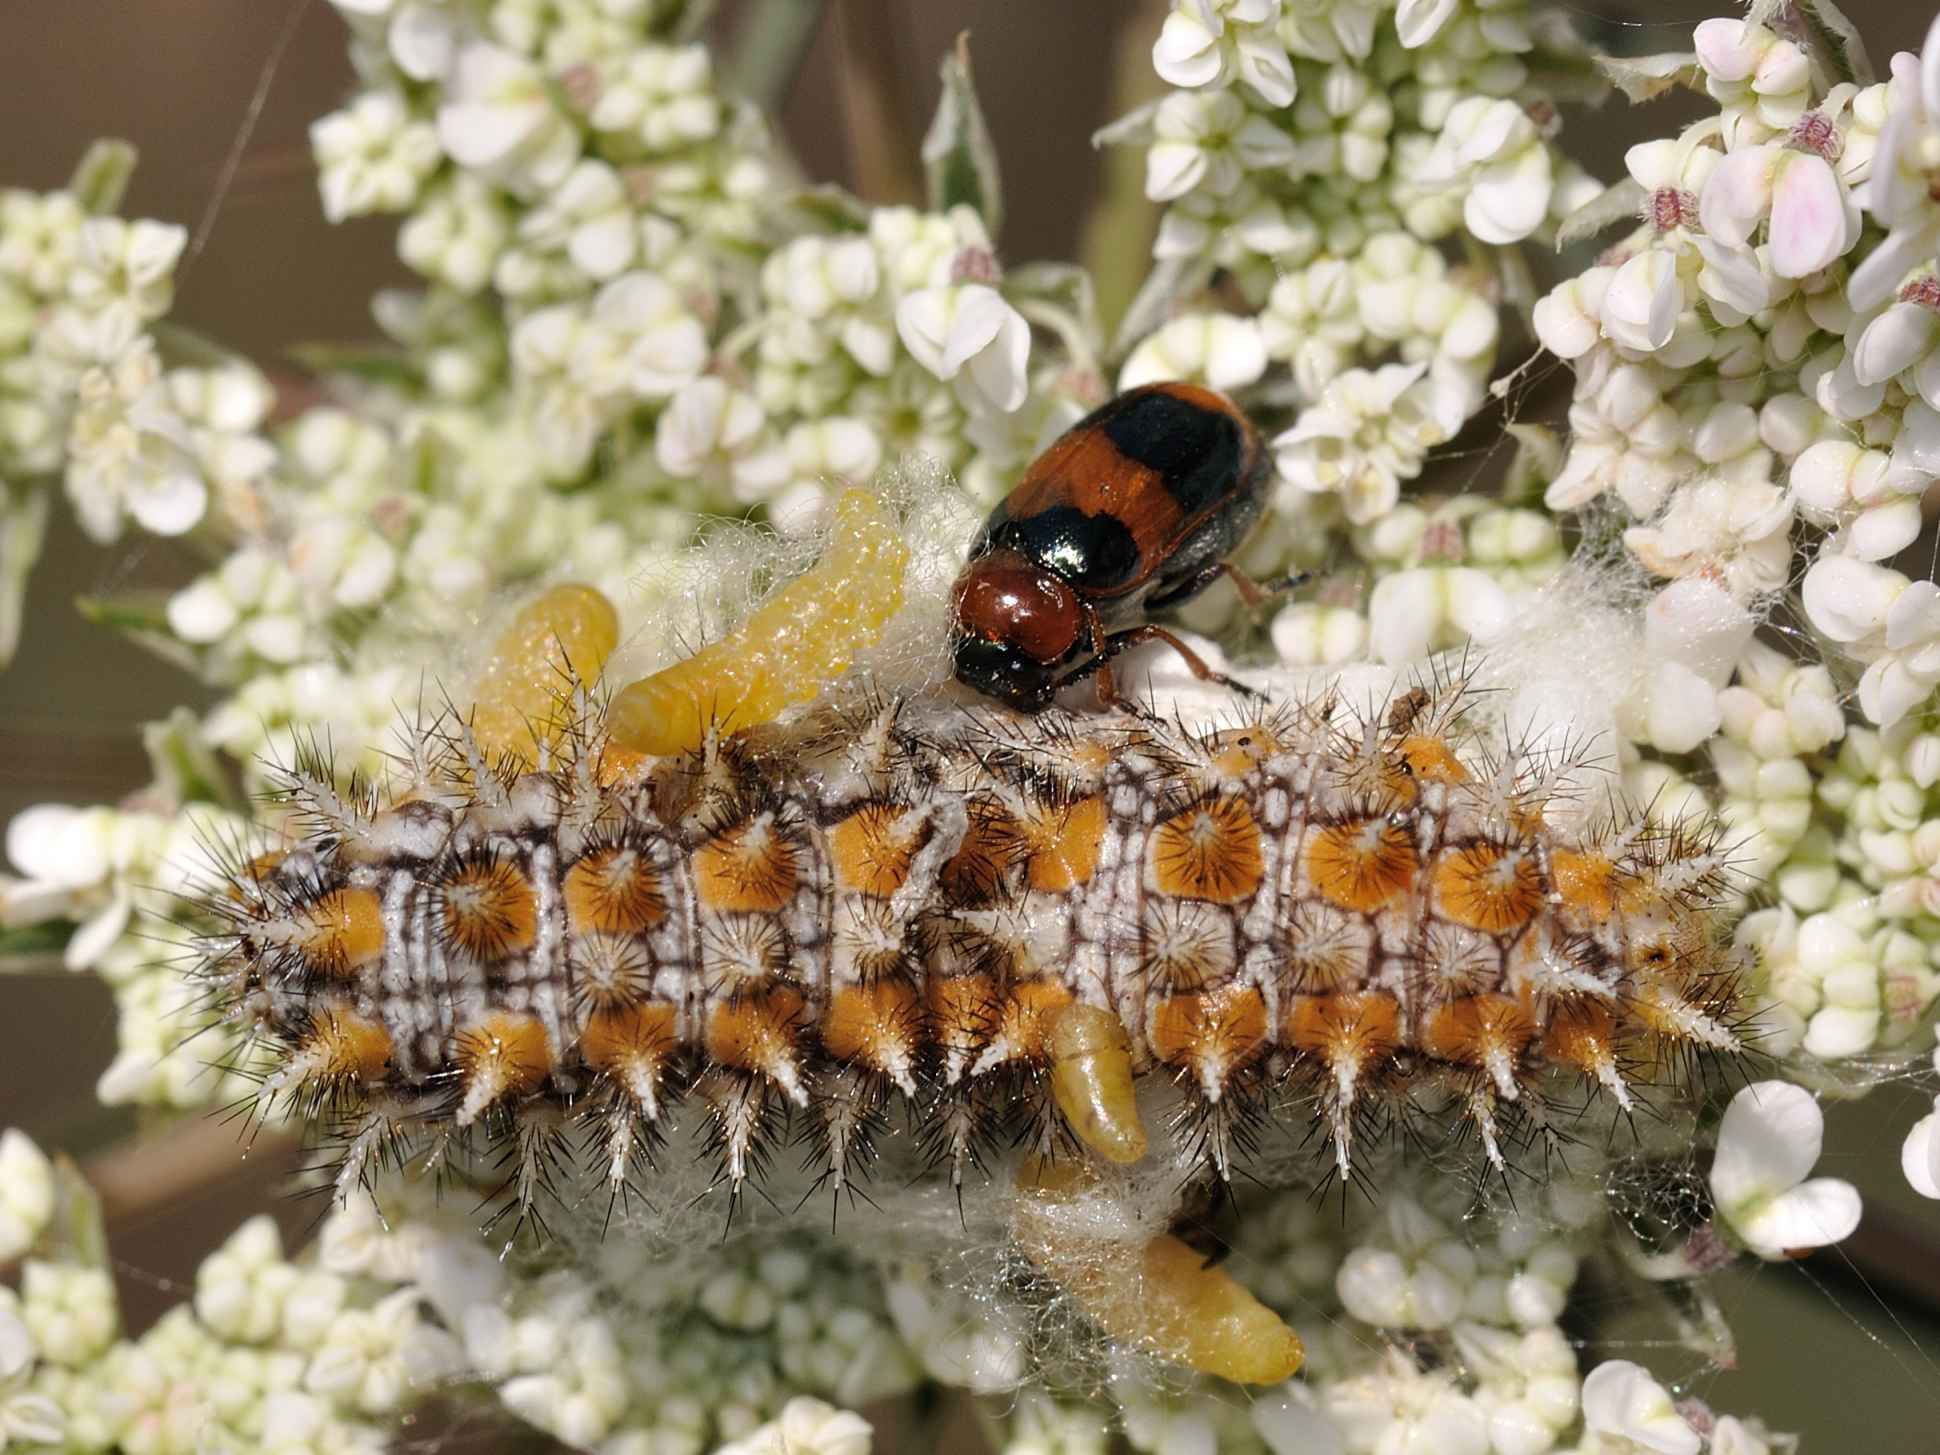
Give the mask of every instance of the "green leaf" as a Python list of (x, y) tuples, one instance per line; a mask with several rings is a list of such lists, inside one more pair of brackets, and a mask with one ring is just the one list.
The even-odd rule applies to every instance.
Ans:
[(55, 1214), (40, 1241), (39, 1250), (51, 1260), (96, 1269), (108, 1267), (108, 1242), (99, 1199), (75, 1163), (64, 1154), (57, 1153), (52, 1157), (56, 1195)]
[[(824, 7), (823, 0), (760, 0), (742, 7), (730, 47), (719, 68), (724, 90), (754, 103), (765, 114), (778, 114), (800, 71), (805, 55), (819, 28)], [(714, 0), (686, 0), (685, 13), (673, 28), (676, 41), (693, 40), (714, 7)], [(701, 12), (698, 20), (690, 13)]]
[(832, 183), (800, 188), (784, 199), (781, 205), (792, 221), (798, 219), (809, 231), (846, 233), (866, 231), (870, 214), (869, 206), (840, 186)]
[(99, 216), (114, 213), (119, 207), (138, 157), (137, 149), (126, 141), (111, 138), (94, 141), (83, 155), (68, 183), (67, 190), (75, 196), (86, 213)]
[(50, 969), (62, 969), (61, 956), (77, 927), (74, 923), (64, 920), (47, 920), (36, 923), (0, 929), (0, 974), (35, 973)]
[(1094, 369), (1103, 341), (1092, 278), (1086, 269), (1071, 263), (1037, 262), (1005, 271), (1002, 286), (1003, 294), (1027, 319), (1058, 334), (1075, 365)]
[(46, 485), (10, 485), (0, 481), (0, 668), (5, 668), (17, 650), (23, 623), (26, 592), (31, 575), (43, 548), (50, 509), (51, 491)]
[(1112, 344), (1112, 357), (1121, 359), (1147, 334), (1164, 322), (1176, 298), (1203, 283), (1211, 275), (1211, 264), (1203, 260), (1174, 257), (1156, 263), (1128, 308)]
[(240, 356), (209, 337), (172, 321), (162, 320), (148, 326), (156, 340), (166, 364), (173, 366), (213, 369), (229, 366), (239, 361)]
[(940, 65), (942, 89), (937, 110), (919, 152), (925, 165), (931, 209), (943, 212), (956, 205), (967, 205), (977, 212), (993, 240), (997, 237), (1003, 220), (1000, 177), (995, 149), (972, 80), (968, 33), (964, 31)]
[(161, 659), (192, 673), (199, 673), (201, 665), (197, 652), (173, 634), (167, 625), (166, 608), (168, 592), (141, 592), (114, 596), (82, 596), (75, 599), (75, 607), (85, 621), (115, 630)]
[(143, 745), (149, 759), (155, 784), (172, 803), (212, 802), (237, 811), (243, 808), (217, 756), (202, 737), (199, 720), (187, 706), (177, 706), (165, 720), (142, 725)]
[(1154, 121), (1159, 104), (1156, 100), (1141, 105), (1130, 112), (1098, 129), (1091, 137), (1091, 145), (1095, 148), (1114, 146), (1147, 146), (1154, 140)]
[(1588, 239), (1621, 220), (1637, 221), (1647, 198), (1642, 186), (1633, 179), (1626, 176), (1574, 211), (1562, 221), (1557, 230), (1556, 245), (1559, 251), (1576, 242)]
[(653, 32), (676, 43), (685, 43), (696, 40), (717, 9), (717, 0), (671, 0), (664, 13), (656, 17), (653, 24)]
[(1801, 9), (1813, 49), (1826, 57), (1836, 80), (1849, 81), (1861, 86), (1871, 85), (1876, 80), (1876, 73), (1857, 27), (1831, 0), (1802, 0)]
[(324, 343), (308, 343), (289, 349), (290, 356), (310, 372), (322, 375), (343, 375), (371, 384), (395, 389), (412, 390), (421, 382), (417, 371), (401, 351), (380, 346), (336, 345)]
[(1562, 440), (1552, 428), (1538, 423), (1512, 423), (1504, 426), (1505, 430), (1516, 442), (1516, 449), (1504, 479), (1500, 497), (1506, 502), (1517, 503), (1538, 498), (1561, 470), (1565, 453)]

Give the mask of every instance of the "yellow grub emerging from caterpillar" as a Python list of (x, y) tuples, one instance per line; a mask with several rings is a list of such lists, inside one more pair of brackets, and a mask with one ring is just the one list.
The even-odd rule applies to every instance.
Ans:
[(1058, 1013), (1051, 1031), (1052, 1087), (1057, 1104), (1075, 1133), (1088, 1148), (1114, 1163), (1131, 1164), (1146, 1156), (1149, 1142), (1136, 1107), (1130, 1041), (1118, 1017), (1098, 1006), (1072, 1003)]
[(1068, 1294), (1113, 1339), (1208, 1374), (1245, 1384), (1274, 1385), (1296, 1374), (1305, 1357), (1298, 1335), (1226, 1271), (1177, 1237), (1165, 1232), (1139, 1241), (1113, 1239), (1093, 1229), (1082, 1203), (1098, 1196), (1097, 1177), (1081, 1164), (1030, 1159), (1020, 1168), (1012, 1227), (1019, 1244), (1034, 1265)]
[(470, 729), (486, 764), (512, 760), (522, 767), (532, 766), (540, 749), (555, 746), (568, 724), (566, 701), (570, 684), (596, 682), (618, 640), (618, 618), (611, 604), (594, 587), (563, 583), (550, 588), (520, 609), (497, 641), (476, 685)]
[(811, 701), (851, 666), (857, 653), (874, 644), (901, 606), (909, 547), (876, 496), (854, 487), (836, 497), (833, 536), (820, 562), (756, 609), (738, 629), (673, 666), (623, 687), (613, 698), (606, 724), (612, 742), (625, 749), (657, 757), (696, 750), (712, 727), (732, 732), (772, 721), (790, 706)]

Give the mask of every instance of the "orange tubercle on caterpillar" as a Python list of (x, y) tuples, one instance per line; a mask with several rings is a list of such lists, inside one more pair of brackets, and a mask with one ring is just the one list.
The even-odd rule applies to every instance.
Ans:
[(908, 547), (878, 499), (865, 490), (844, 490), (833, 503), (833, 532), (827, 551), (814, 567), (776, 592), (731, 633), (672, 666), (620, 688), (608, 711), (605, 729), (618, 747), (656, 757), (698, 749), (710, 730), (738, 731), (772, 721), (790, 706), (811, 701), (850, 666), (857, 653), (874, 644), (902, 604)]

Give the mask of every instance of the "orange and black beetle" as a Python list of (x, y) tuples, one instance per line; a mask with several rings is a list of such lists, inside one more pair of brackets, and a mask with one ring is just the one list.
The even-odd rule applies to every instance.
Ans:
[(1247, 586), (1225, 561), (1259, 518), (1269, 466), (1258, 435), (1244, 414), (1221, 394), (1183, 383), (1162, 383), (1122, 393), (1080, 421), (1042, 453), (982, 527), (953, 591), (955, 675), (960, 682), (1025, 712), (1043, 711), (1059, 689), (1096, 672), (1101, 698), (1116, 703), (1109, 661), (1126, 647), (1155, 638), (1169, 642), (1201, 678), (1214, 675), (1199, 657), (1167, 631), (1143, 621), (1144, 611), (1185, 601), (1226, 571)]

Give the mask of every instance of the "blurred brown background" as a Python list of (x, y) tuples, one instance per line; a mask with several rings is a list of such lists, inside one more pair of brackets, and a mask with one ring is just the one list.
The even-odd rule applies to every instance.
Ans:
[[(57, 187), (91, 137), (124, 136), (143, 154), (125, 212), (203, 225), (248, 115), (261, 110), (179, 293), (176, 318), (275, 367), (293, 343), (368, 335), (367, 299), (375, 287), (409, 280), (392, 253), (389, 219), (327, 227), (317, 204), (305, 132), (351, 85), (339, 19), (324, 0), (6, 0), (0, 7), (0, 186)], [(1143, 58), (1166, 7), (1151, 0), (829, 0), (782, 115), (784, 134), (811, 175), (844, 181), (879, 201), (905, 194), (916, 174), (913, 143), (936, 100), (936, 61), (959, 30), (972, 32), (977, 78), (1004, 165), (1007, 221), (999, 244), (1008, 260), (1071, 256), (1108, 161), (1090, 149), (1089, 134), (1155, 82)], [(1923, 1098), (1891, 1088), (1832, 1116), (1824, 1171), (1856, 1180), (1867, 1196), (1866, 1222), (1851, 1245), (1795, 1267), (1761, 1267), (1732, 1275), (1721, 1292), (1740, 1343), (1740, 1371), (1704, 1377), (1695, 1390), (1725, 1410), (1758, 1412), (1821, 1452), (1940, 1449), (1940, 1207), (1914, 1197), (1898, 1175), (1898, 1147)], [(0, 678), (0, 821), (30, 802), (111, 800), (146, 777), (133, 726), (197, 694), (187, 678), (74, 616), (74, 596), (182, 580), (192, 565), (153, 543), (98, 550), (60, 523), (36, 575), (20, 657)], [(8, 985), (0, 1032), (0, 1119), (84, 1157), (104, 1153), (134, 1125), (93, 1105), (91, 1087), (114, 1047), (107, 993), (88, 978), (50, 975)], [(212, 1165), (223, 1174), (188, 1196), (161, 1195), (175, 1151), (117, 1164), (126, 1212), (113, 1228), (130, 1314), (138, 1323), (186, 1292), (177, 1283), (242, 1214), (273, 1203), (273, 1168), (232, 1158), (225, 1144)], [(1588, 0), (1564, 7), (1603, 44), (1635, 53), (1681, 48), (1695, 19), (1733, 10), (1724, 0)], [(1629, 142), (1668, 129), (1670, 101), (1638, 115), (1615, 103), (1593, 117), (1570, 117), (1569, 142), (1600, 176), (1615, 176)], [(1881, 71), (1893, 50), (1918, 47), (1931, 12), (1924, 0), (1845, 0)], [(1693, 1368), (1689, 1354), (1639, 1352), (1667, 1374)], [(746, 8), (726, 0), (716, 29), (731, 37)], [(899, 122), (912, 128), (908, 155), (882, 143)], [(309, 1206), (283, 1209), (293, 1229), (309, 1218)]]

